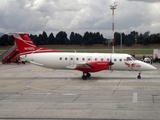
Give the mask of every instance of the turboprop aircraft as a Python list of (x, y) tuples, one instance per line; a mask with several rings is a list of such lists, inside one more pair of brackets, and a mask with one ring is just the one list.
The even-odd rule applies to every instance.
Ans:
[(39, 48), (35, 46), (35, 45), (28, 35), (29, 34), (21, 33), (10, 33), (10, 35), (14, 35), (13, 36), (20, 54), (21, 59), (33, 64), (44, 67), (54, 69), (74, 70), (77, 70), (82, 72), (82, 79), (85, 80), (90, 77), (92, 72), (98, 72), (104, 70), (118, 70), (135, 71), (139, 71), (138, 77), (136, 78), (141, 79), (141, 71), (146, 71), (155, 70), (157, 69), (153, 66), (149, 64), (135, 59), (135, 58), (128, 54), (104, 53), (81, 53), (71, 52), (73, 53), (67, 52), (61, 52), (53, 50), (43, 48)]

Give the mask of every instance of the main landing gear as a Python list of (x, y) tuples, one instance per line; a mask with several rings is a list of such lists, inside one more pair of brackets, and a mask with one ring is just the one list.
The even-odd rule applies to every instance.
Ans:
[(141, 73), (140, 71), (137, 77), (139, 79), (141, 79)]
[(89, 73), (84, 73), (83, 72), (82, 79), (85, 80), (90, 77), (91, 77), (91, 74)]

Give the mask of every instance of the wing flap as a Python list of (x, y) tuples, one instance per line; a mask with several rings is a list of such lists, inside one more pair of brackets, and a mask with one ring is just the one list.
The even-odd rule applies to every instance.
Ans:
[(83, 69), (93, 69), (93, 66), (92, 66), (85, 62), (86, 63), (78, 63), (76, 67)]
[(71, 70), (78, 69), (92, 69), (93, 67), (87, 63), (86, 62), (83, 62), (79, 63), (73, 66), (66, 66), (67, 69), (73, 69)]

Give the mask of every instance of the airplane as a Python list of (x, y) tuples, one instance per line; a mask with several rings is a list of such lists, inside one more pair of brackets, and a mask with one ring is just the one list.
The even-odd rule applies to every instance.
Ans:
[(147, 71), (156, 70), (156, 68), (150, 64), (137, 60), (132, 56), (130, 54), (104, 53), (90, 53), (62, 52), (59, 51), (36, 47), (32, 40), (31, 39), (28, 34), (24, 33), (8, 33), (13, 36), (16, 44), (19, 51), (21, 60), (31, 63), (35, 65), (52, 69), (76, 70), (83, 72), (82, 73), (82, 79), (85, 80), (91, 77), (91, 73), (96, 72), (98, 72), (104, 70), (109, 70), (114, 71), (112, 70), (131, 71), (139, 71), (138, 77), (136, 78), (141, 79), (141, 72), (143, 71)]

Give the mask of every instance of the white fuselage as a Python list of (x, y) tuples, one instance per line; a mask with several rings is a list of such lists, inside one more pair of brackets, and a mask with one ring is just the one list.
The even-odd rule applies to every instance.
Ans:
[(21, 59), (25, 60), (31, 63), (44, 67), (54, 69), (68, 69), (73, 67), (74, 68), (77, 64), (81, 63), (85, 63), (97, 61), (111, 61), (115, 64), (112, 65), (112, 70), (125, 70), (144, 71), (153, 70), (157, 69), (153, 66), (147, 63), (134, 59), (131, 55), (127, 54), (121, 54), (103, 53), (76, 53), (58, 52), (49, 52), (47, 53), (36, 53), (24, 55), (21, 55)]

